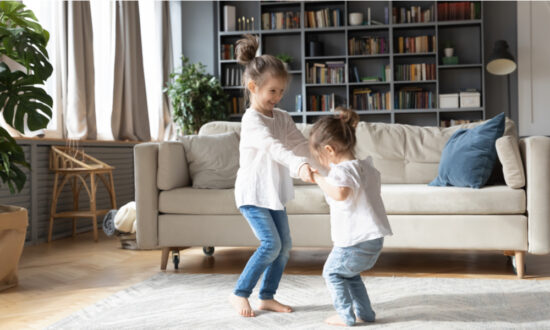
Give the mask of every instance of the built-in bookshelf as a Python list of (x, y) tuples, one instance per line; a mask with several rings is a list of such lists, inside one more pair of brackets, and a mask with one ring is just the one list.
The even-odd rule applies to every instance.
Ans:
[[(230, 95), (231, 120), (239, 120), (244, 109), (241, 69), (233, 54), (235, 42), (247, 33), (258, 36), (260, 43), (259, 54), (286, 54), (292, 57), (289, 67), (291, 82), (279, 107), (288, 111), (296, 122), (311, 123), (321, 116), (332, 114), (331, 110), (340, 105), (356, 110), (362, 120), (373, 122), (400, 123), (431, 126), (445, 125), (485, 119), (485, 109), (482, 1), (447, 2), (435, 1), (221, 1), (217, 3), (218, 33), (218, 75), (226, 92)], [(462, 92), (467, 92), (469, 96), (479, 94), (479, 106), (462, 107), (459, 99), (454, 103), (448, 100)], [(363, 24), (351, 25), (350, 13), (362, 13)], [(450, 46), (455, 50), (452, 58), (445, 55), (444, 47)], [(247, 24), (232, 23), (233, 18)], [(234, 6), (228, 12), (224, 6)], [(440, 103), (440, 96), (446, 99)]]

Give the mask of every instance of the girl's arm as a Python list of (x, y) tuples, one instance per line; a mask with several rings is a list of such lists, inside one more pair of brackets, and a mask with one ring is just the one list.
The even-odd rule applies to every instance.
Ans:
[(323, 191), (326, 194), (333, 199), (337, 201), (342, 201), (347, 199), (351, 194), (353, 190), (349, 187), (339, 186), (335, 186), (327, 182), (324, 176), (323, 176), (318, 173), (314, 173), (314, 177), (315, 181)]

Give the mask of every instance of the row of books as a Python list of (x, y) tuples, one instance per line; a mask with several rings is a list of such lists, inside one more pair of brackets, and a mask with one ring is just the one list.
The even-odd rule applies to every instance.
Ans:
[(338, 8), (331, 9), (329, 8), (319, 10), (315, 11), (304, 11), (305, 22), (305, 26), (309, 28), (314, 28), (335, 27), (344, 26), (341, 17), (343, 12)]
[(444, 128), (453, 126), (466, 124), (470, 123), (473, 121), (466, 119), (450, 119), (448, 120), (440, 120), (440, 127)]
[(242, 68), (235, 66), (227, 66), (225, 69), (225, 85), (223, 86), (230, 87), (237, 86), (241, 86), (242, 80), (242, 76), (243, 72)]
[(222, 44), (221, 47), (221, 59), (224, 60), (233, 60), (237, 58), (235, 58), (234, 49), (234, 45), (232, 44)]
[(436, 36), (425, 35), (425, 36), (406, 37), (400, 36), (397, 39), (397, 47), (398, 53), (419, 53), (434, 52), (437, 44), (436, 40)]
[(457, 20), (480, 19), (481, 17), (481, 2), (475, 2), (468, 1), (464, 2), (440, 2), (437, 4), (438, 16), (439, 21)]
[(300, 28), (300, 12), (285, 11), (287, 12), (267, 12), (262, 14), (262, 29), (265, 30), (295, 29)]
[(350, 75), (352, 82), (362, 82), (385, 81), (390, 81), (391, 77), (391, 68), (389, 64), (385, 65), (380, 66), (380, 76), (376, 76), (362, 77), (360, 76), (358, 68), (354, 65), (352, 66), (350, 71)]
[(392, 15), (393, 23), (396, 24), (414, 23), (431, 22), (435, 21), (435, 12), (433, 5), (428, 8), (422, 8), (421, 6), (399, 7), (392, 7)]
[(395, 80), (400, 81), (415, 81), (436, 80), (436, 70), (435, 63), (420, 63), (416, 64), (395, 64)]
[(316, 95), (312, 95), (308, 97), (308, 104), (309, 102), (308, 111), (333, 111), (335, 107), (335, 93), (326, 93), (328, 94)]
[(429, 109), (434, 108), (434, 93), (430, 91), (423, 90), (422, 88), (414, 87), (406, 87), (397, 92), (394, 105), (395, 109)]
[(363, 37), (353, 37), (348, 40), (349, 54), (352, 55), (366, 55), (383, 54), (387, 54), (389, 50), (389, 46), (386, 37), (361, 36)]
[(344, 61), (327, 61), (324, 63), (314, 63), (306, 62), (306, 83), (311, 84), (338, 84), (346, 82), (346, 65)]
[(368, 88), (362, 88), (360, 89), (354, 89), (352, 95), (352, 105), (353, 109), (362, 110), (389, 110), (391, 102), (391, 92), (374, 92)]
[(245, 108), (244, 97), (240, 96), (234, 96), (231, 98), (231, 102), (228, 103), (228, 113), (233, 114), (239, 114), (244, 113), (246, 109)]

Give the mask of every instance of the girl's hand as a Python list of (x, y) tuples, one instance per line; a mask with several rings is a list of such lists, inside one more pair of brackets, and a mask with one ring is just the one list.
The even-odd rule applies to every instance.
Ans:
[(315, 183), (313, 176), (314, 170), (312, 170), (312, 169), (308, 163), (306, 163), (302, 165), (299, 170), (299, 176), (302, 181), (309, 183)]

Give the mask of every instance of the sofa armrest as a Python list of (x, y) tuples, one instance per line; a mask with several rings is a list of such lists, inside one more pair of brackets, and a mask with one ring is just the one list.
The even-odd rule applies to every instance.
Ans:
[(529, 253), (538, 254), (550, 254), (550, 138), (542, 136), (534, 136), (520, 139), (520, 148), (523, 158), (526, 177), (527, 212), (528, 222), (528, 237)]
[(158, 247), (158, 199), (159, 191), (157, 185), (158, 152), (159, 148), (158, 143), (143, 143), (134, 146), (134, 164), (135, 186), (136, 216), (136, 235), (138, 247), (142, 249), (151, 249)]

